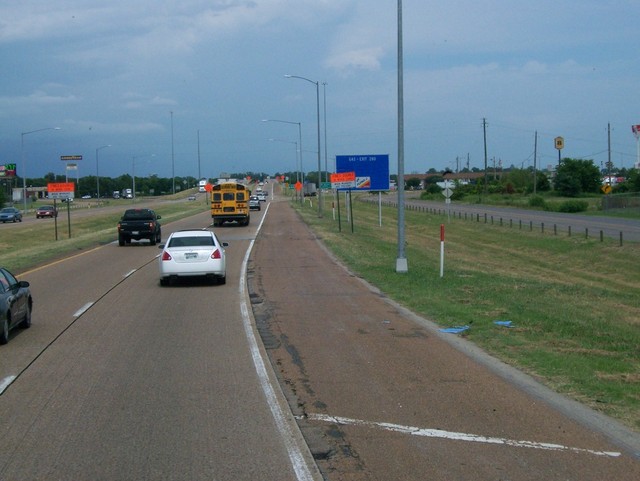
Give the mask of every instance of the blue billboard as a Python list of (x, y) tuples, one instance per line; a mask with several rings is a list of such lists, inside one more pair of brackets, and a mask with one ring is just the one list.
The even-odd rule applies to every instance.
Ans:
[(389, 154), (383, 154), (381, 155), (340, 155), (336, 156), (336, 173), (351, 172), (355, 172), (356, 178), (356, 186), (354, 190), (386, 191), (390, 190), (389, 179)]

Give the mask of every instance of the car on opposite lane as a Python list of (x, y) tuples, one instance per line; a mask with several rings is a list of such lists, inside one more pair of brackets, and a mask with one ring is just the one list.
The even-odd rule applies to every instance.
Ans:
[(56, 208), (52, 205), (45, 205), (38, 207), (36, 210), (36, 218), (43, 218), (48, 217), (53, 218), (58, 216), (58, 213)]
[(21, 211), (14, 207), (5, 207), (0, 210), (0, 220), (2, 223), (11, 222), (22, 222), (22, 215)]
[(182, 277), (205, 277), (220, 284), (226, 284), (226, 257), (224, 247), (229, 245), (225, 242), (220, 242), (214, 232), (210, 230), (204, 229), (200, 230), (185, 230), (174, 232), (170, 235), (165, 244), (158, 246), (162, 249), (162, 253), (159, 257), (160, 286), (166, 286)]
[(9, 340), (9, 334), (10, 330), (18, 326), (28, 329), (31, 325), (31, 315), (33, 303), (28, 281), (20, 281), (6, 269), (0, 267), (0, 344), (6, 344)]

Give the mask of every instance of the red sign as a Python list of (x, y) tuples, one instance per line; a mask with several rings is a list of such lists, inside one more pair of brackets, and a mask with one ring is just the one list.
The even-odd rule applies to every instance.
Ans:
[(295, 190), (299, 192), (302, 188), (302, 183), (299, 181), (297, 181), (295, 185)]
[(210, 192), (211, 192), (212, 188), (212, 185), (210, 183), (206, 183), (204, 187), (205, 191)]
[(48, 183), (47, 188), (49, 193), (58, 192), (73, 193), (74, 191), (75, 185), (73, 182), (67, 183)]
[(334, 173), (330, 175), (330, 179), (331, 183), (351, 182), (355, 182), (356, 178), (355, 174), (355, 170), (351, 172)]

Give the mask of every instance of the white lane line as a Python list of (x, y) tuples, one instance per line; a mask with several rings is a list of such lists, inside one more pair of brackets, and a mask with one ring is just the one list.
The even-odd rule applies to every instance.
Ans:
[(134, 269), (126, 273), (123, 277), (123, 278), (127, 278), (132, 275), (132, 274), (136, 272), (137, 269)]
[(7, 387), (16, 379), (16, 378), (17, 377), (14, 375), (6, 377), (0, 381), (0, 395), (2, 394)]
[(513, 440), (502, 438), (488, 437), (465, 433), (451, 432), (435, 429), (428, 429), (389, 423), (365, 421), (343, 417), (320, 414), (307, 414), (308, 419), (345, 425), (362, 426), (372, 428), (381, 428), (385, 430), (418, 436), (436, 438), (492, 444), (498, 444), (516, 447), (558, 451), (566, 451), (589, 454), (598, 456), (617, 457), (621, 456), (621, 452), (615, 452), (601, 451), (570, 447), (556, 444)]
[[(241, 300), (240, 305), (244, 329), (250, 348), (251, 354), (258, 378), (278, 430), (284, 443), (297, 480), (302, 481), (314, 481), (313, 476), (303, 454), (295, 440), (297, 438), (294, 434), (278, 401), (273, 387), (270, 382), (267, 370), (263, 359), (252, 327), (245, 287), (247, 265), (255, 240), (251, 240), (243, 261), (239, 286)], [(264, 216), (256, 232), (256, 236), (261, 227), (265, 217)]]
[(73, 314), (73, 317), (79, 317), (87, 311), (94, 303), (95, 302), (89, 302), (86, 304)]

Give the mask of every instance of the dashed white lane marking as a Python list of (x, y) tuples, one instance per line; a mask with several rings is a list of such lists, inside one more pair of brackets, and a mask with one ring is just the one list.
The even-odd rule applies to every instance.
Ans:
[(374, 422), (322, 414), (308, 414), (307, 419), (346, 425), (361, 426), (371, 428), (380, 428), (385, 430), (418, 436), (472, 442), (491, 444), (498, 444), (515, 447), (559, 451), (565, 451), (590, 454), (598, 456), (617, 457), (621, 456), (620, 452), (601, 451), (572, 447), (556, 444), (514, 440), (503, 438), (489, 437), (471, 434), (455, 432), (451, 432), (435, 429), (430, 429), (380, 422)]
[(93, 302), (89, 302), (86, 304), (73, 314), (73, 317), (79, 317), (89, 309), (94, 303)]
[(16, 379), (16, 378), (15, 374), (11, 376), (5, 377), (4, 379), (0, 380), (0, 396), (8, 386)]
[[(291, 428), (279, 403), (274, 389), (272, 385), (253, 330), (249, 312), (249, 307), (246, 300), (246, 277), (247, 265), (255, 240), (251, 240), (243, 261), (239, 285), (240, 299), (240, 306), (245, 334), (248, 341), (251, 354), (258, 378), (278, 430), (284, 443), (294, 472), (298, 481), (313, 481), (314, 477), (297, 442)], [(266, 216), (266, 211), (256, 231), (256, 237)]]

